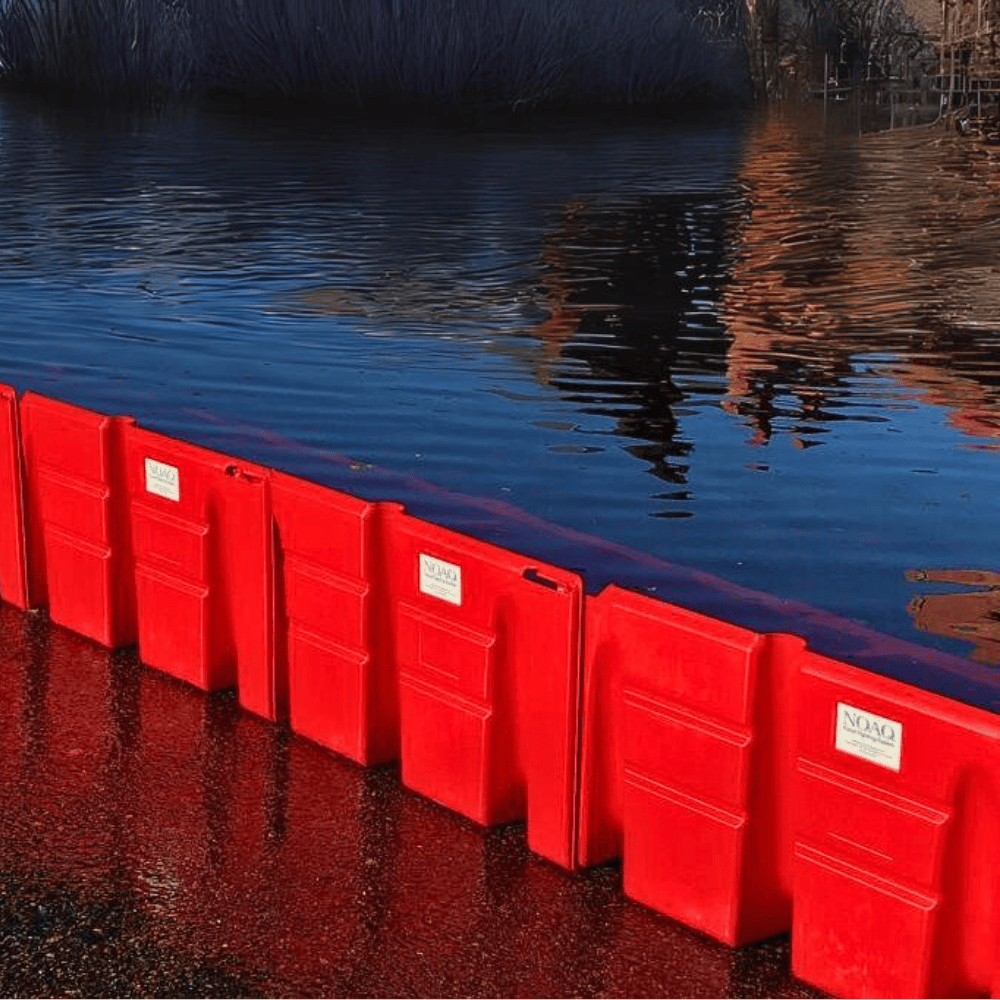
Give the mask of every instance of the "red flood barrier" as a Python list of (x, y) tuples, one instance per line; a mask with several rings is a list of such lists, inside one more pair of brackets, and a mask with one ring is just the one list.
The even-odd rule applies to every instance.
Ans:
[(134, 422), (129, 418), (107, 416), (28, 392), (21, 399), (21, 418), (27, 477), (29, 603), (48, 606), (51, 620), (110, 648), (134, 642), (136, 631), (131, 542), (127, 515), (122, 436)]
[(24, 485), (18, 398), (15, 391), (6, 385), (0, 385), (0, 512), (0, 598), (22, 609), (29, 608), (24, 510)]
[(573, 867), (582, 589), (578, 575), (542, 564), (396, 511), (390, 515), (391, 589), (399, 683), (402, 778), (405, 785), (485, 826), (526, 818), (528, 843), (532, 851), (564, 867)]
[(749, 943), (787, 930), (791, 922), (791, 851), (794, 819), (790, 781), (794, 773), (794, 734), (788, 720), (794, 716), (796, 660), (804, 641), (793, 636), (765, 636), (612, 585), (586, 601), (579, 860), (585, 866), (621, 857), (625, 894), (733, 946)]
[(127, 429), (127, 465), (135, 559), (139, 653), (145, 663), (210, 692), (238, 685), (241, 705), (256, 714), (275, 720), (281, 707), (274, 672), (272, 640), (271, 526), (266, 469), (134, 426)]
[(361, 764), (379, 764), (397, 759), (399, 754), (398, 700), (379, 543), (384, 506), (368, 502), (275, 471), (271, 479), (271, 507), (275, 530), (275, 604), (277, 673), (294, 731)]
[(800, 819), (794, 863), (793, 973), (823, 989), (845, 996), (997, 996), (1000, 991), (997, 942), (1000, 938), (1000, 724), (996, 715), (809, 652), (803, 662), (799, 707), (800, 745), (799, 773)]

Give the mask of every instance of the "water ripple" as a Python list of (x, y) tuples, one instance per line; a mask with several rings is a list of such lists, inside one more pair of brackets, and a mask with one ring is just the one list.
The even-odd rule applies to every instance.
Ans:
[(209, 423), (256, 429), (275, 444), (247, 456), (316, 475), (304, 449), (350, 456), (470, 493), (503, 499), (562, 523), (953, 649), (975, 648), (925, 611), (915, 615), (913, 570), (998, 570), (989, 539), (1000, 512), (992, 482), (1000, 436), (1000, 202), (994, 154), (939, 127), (861, 136), (847, 120), (786, 112), (744, 121), (604, 125), (570, 122), (496, 132), (265, 121), (181, 110), (156, 117), (85, 117), (3, 97), (0, 106), (0, 293), (4, 381), (138, 418), (181, 437), (207, 439)]

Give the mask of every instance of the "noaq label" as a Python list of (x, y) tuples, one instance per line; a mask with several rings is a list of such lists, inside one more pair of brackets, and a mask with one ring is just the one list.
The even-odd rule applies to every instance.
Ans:
[(147, 457), (145, 461), (145, 487), (147, 492), (163, 497), (172, 501), (179, 502), (180, 497), (178, 468)]
[(422, 553), (419, 556), (419, 588), (421, 592), (458, 606), (462, 604), (462, 580), (461, 567)]
[(883, 767), (896, 771), (900, 771), (903, 728), (902, 723), (873, 714), (844, 703), (837, 703), (836, 749), (843, 752), (869, 761)]

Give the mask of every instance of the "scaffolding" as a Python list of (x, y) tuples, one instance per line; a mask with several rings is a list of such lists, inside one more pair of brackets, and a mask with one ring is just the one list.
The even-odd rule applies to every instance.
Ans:
[(942, 104), (947, 94), (948, 105), (959, 103), (980, 105), (987, 98), (995, 99), (1000, 93), (1000, 39), (996, 33), (1000, 23), (1000, 0), (941, 0), (941, 35), (937, 46), (939, 54), (938, 85), (942, 93)]

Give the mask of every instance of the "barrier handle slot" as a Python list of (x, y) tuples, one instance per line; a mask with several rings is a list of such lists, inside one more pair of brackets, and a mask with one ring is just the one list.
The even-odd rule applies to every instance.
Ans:
[(263, 481), (263, 477), (256, 473), (242, 468), (236, 464), (230, 464), (225, 467), (224, 471), (225, 475), (231, 478), (238, 478), (243, 481), (253, 484), (259, 483)]
[(556, 581), (544, 576), (535, 568), (531, 567), (523, 571), (522, 578), (553, 591), (562, 591), (563, 587)]

